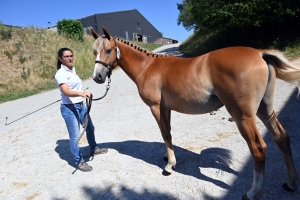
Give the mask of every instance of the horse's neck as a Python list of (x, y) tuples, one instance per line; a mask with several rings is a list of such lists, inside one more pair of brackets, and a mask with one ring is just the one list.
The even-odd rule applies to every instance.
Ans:
[(120, 59), (119, 64), (120, 66), (129, 77), (130, 77), (136, 84), (138, 80), (138, 76), (140, 79), (142, 74), (144, 70), (149, 66), (149, 62), (145, 61), (151, 57), (146, 55), (146, 53), (140, 51), (131, 46), (118, 41), (118, 43), (117, 44), (120, 50)]

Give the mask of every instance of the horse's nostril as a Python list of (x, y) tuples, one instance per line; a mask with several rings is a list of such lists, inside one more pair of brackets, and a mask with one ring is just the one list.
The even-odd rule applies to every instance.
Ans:
[(101, 82), (102, 78), (101, 74), (98, 74), (98, 80), (100, 80)]

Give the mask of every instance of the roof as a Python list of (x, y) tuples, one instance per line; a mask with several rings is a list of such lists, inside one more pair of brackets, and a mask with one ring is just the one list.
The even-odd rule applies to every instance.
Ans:
[(125, 10), (112, 12), (100, 13), (92, 15), (78, 19), (82, 24), (84, 28), (92, 27), (94, 30), (100, 34), (102, 33), (102, 26), (106, 27), (110, 34), (114, 36), (121, 37), (125, 39), (133, 40), (133, 33), (137, 33), (138, 35), (147, 36), (147, 42), (151, 42), (163, 36), (136, 8), (131, 10)]

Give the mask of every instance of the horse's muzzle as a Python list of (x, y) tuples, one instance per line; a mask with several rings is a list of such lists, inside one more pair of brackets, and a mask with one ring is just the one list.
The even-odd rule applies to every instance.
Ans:
[(101, 84), (105, 82), (106, 76), (105, 74), (104, 78), (101, 74), (97, 74), (94, 78), (93, 76), (93, 79), (96, 83)]

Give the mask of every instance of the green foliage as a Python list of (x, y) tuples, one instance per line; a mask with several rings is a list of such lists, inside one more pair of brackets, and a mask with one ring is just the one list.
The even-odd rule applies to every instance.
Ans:
[(58, 33), (61, 34), (65, 35), (71, 38), (76, 40), (83, 41), (84, 32), (83, 31), (83, 27), (80, 21), (76, 20), (70, 20), (64, 19), (60, 21), (58, 21), (57, 26)]
[(294, 41), (292, 45), (285, 47), (285, 54), (286, 56), (295, 58), (299, 57), (300, 53), (300, 40), (296, 41)]
[(43, 66), (43, 67), (39, 73), (39, 76), (43, 78), (44, 79), (53, 79), (55, 75), (56, 71), (56, 68), (47, 64), (43, 64), (46, 66)]
[(193, 29), (197, 29), (197, 25), (193, 15), (191, 11), (192, 9), (192, 3), (189, 1), (183, 1), (183, 3), (181, 4), (177, 4), (177, 7), (180, 12), (179, 17), (178, 15), (177, 23), (178, 25), (182, 24), (183, 26), (184, 27), (189, 31)]
[(28, 59), (24, 56), (22, 50), (19, 55), (19, 62), (22, 64), (26, 62), (27, 60)]
[(248, 27), (259, 27), (266, 24), (276, 25), (281, 22), (296, 18), (300, 16), (300, 7), (299, 0), (291, 0), (287, 1), (277, 0), (245, 0), (241, 1), (231, 0), (183, 0), (182, 4), (177, 4), (178, 9), (180, 12), (178, 19), (178, 25), (182, 24), (187, 30), (194, 29), (203, 33), (203, 34), (216, 32), (230, 28), (244, 29)]
[(26, 68), (28, 69), (26, 71), (24, 66), (23, 69), (21, 73), (21, 78), (24, 80), (28, 79), (30, 75), (30, 68)]
[(1, 22), (0, 20), (0, 39), (3, 40), (7, 40), (11, 39), (12, 35), (12, 28), (10, 27), (5, 27)]
[(12, 62), (12, 55), (9, 51), (5, 50), (4, 52), (4, 56), (5, 54)]
[(21, 51), (20, 50), (22, 46), (22, 41), (16, 41), (18, 42), (14, 43), (15, 48), (16, 46), (17, 51)]

